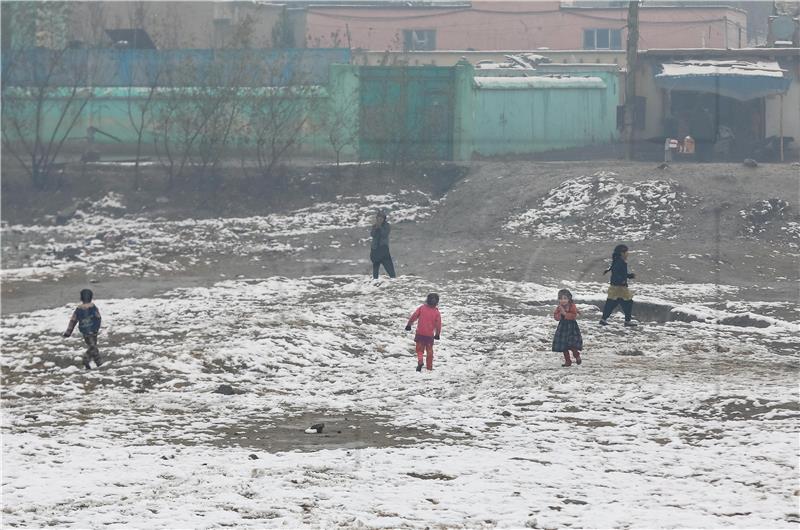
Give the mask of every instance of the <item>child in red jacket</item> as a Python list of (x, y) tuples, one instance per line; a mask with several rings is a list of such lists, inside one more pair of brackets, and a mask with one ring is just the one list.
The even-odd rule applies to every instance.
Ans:
[(418, 320), (416, 333), (414, 338), (416, 345), (416, 350), (418, 363), (416, 371), (421, 372), (423, 365), (423, 352), (427, 352), (426, 359), (426, 368), (432, 371), (433, 355), (433, 346), (434, 340), (439, 340), (441, 329), (441, 318), (440, 313), (437, 307), (439, 302), (439, 295), (435, 293), (427, 294), (426, 303), (418, 307), (410, 317), (406, 326), (406, 331), (411, 331), (411, 326), (413, 322)]
[(583, 349), (581, 332), (577, 323), (578, 310), (573, 300), (571, 292), (567, 289), (563, 289), (558, 291), (558, 301), (559, 303), (554, 312), (554, 317), (559, 323), (554, 335), (552, 351), (563, 353), (564, 359), (562, 366), (567, 367), (571, 366), (570, 351), (573, 356), (576, 364), (580, 365), (582, 361), (579, 351)]

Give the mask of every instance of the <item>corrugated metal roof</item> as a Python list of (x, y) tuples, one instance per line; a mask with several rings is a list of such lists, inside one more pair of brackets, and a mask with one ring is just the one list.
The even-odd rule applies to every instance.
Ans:
[(605, 89), (606, 85), (602, 78), (590, 76), (584, 77), (562, 77), (537, 76), (533, 77), (474, 77), (474, 83), (476, 87), (484, 89), (564, 89), (571, 88), (594, 89)]
[(789, 88), (791, 81), (776, 61), (706, 60), (663, 63), (661, 72), (655, 75), (656, 85), (662, 89), (711, 93), (744, 101), (766, 96), (785, 93)]
[(693, 75), (726, 75), (749, 76), (783, 77), (786, 70), (781, 69), (776, 61), (755, 61), (729, 60), (692, 60), (662, 64), (662, 72), (655, 77)]

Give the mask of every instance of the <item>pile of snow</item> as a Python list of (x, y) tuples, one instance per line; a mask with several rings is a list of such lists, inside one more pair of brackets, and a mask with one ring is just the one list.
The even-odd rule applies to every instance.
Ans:
[(101, 199), (93, 203), (90, 209), (95, 212), (104, 210), (113, 212), (126, 210), (123, 196), (115, 192), (109, 192)]
[(231, 218), (171, 220), (145, 218), (130, 214), (119, 216), (125, 207), (120, 196), (111, 194), (77, 212), (61, 226), (24, 225), (2, 225), (4, 264), (2, 275), (3, 281), (38, 280), (59, 276), (70, 270), (83, 270), (90, 274), (143, 277), (156, 276), (164, 272), (180, 271), (217, 255), (258, 256), (267, 252), (291, 252), (305, 249), (307, 244), (303, 237), (326, 231), (363, 227), (366, 232), (375, 211), (381, 209), (388, 211), (390, 223), (411, 222), (431, 216), (440, 202), (421, 192), (403, 190), (396, 194), (337, 197), (337, 202), (320, 203), (285, 214)]
[(625, 184), (615, 178), (615, 173), (602, 171), (591, 175), (568, 180), (551, 190), (541, 199), (536, 207), (513, 217), (505, 225), (506, 229), (516, 233), (542, 238), (570, 240), (574, 239), (595, 240), (617, 239), (634, 241), (652, 237), (671, 238), (676, 236), (682, 212), (697, 203), (696, 199), (687, 195), (674, 181), (652, 180)]
[[(798, 342), (798, 329), (785, 322), (765, 329), (678, 322), (624, 329), (617, 314), (608, 328), (597, 326), (598, 312), (580, 303), (585, 348), (583, 365), (565, 369), (549, 347), (556, 324), (551, 313), (558, 286), (480, 278), (437, 285), (416, 276), (378, 282), (351, 275), (221, 282), (206, 288), (177, 289), (154, 298), (96, 300), (105, 318), (99, 346), (108, 363), (88, 373), (78, 370), (82, 340), (60, 338), (72, 306), (4, 316), (2, 331), (4, 376), (3, 439), (3, 520), (9, 526), (88, 526), (251, 527), (659, 527), (666, 521), (681, 527), (787, 527), (797, 524), (797, 502), (792, 493), (797, 463), (797, 357), (778, 354), (771, 341)], [(308, 453), (302, 426), (287, 453), (269, 454), (267, 446), (287, 419), (308, 412), (347, 417), (353, 412), (376, 418), (381, 427), (361, 434), (352, 445), (338, 442), (343, 434), (324, 431), (331, 446)], [(442, 340), (437, 342), (433, 373), (416, 373), (412, 334), (403, 330), (408, 315), (434, 290), (441, 294)], [(695, 292), (676, 284), (662, 303), (689, 303)], [(601, 284), (569, 285), (579, 300), (602, 295)], [(222, 384), (235, 389), (230, 395), (214, 393)], [(370, 442), (381, 435), (389, 445)]]

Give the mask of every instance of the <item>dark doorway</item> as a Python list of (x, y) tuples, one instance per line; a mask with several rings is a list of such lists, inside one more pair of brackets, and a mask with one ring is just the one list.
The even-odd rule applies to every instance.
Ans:
[(670, 130), (665, 131), (668, 136), (680, 138), (690, 135), (702, 141), (711, 141), (713, 148), (709, 154), (711, 159), (722, 161), (734, 159), (740, 160), (751, 155), (765, 139), (765, 108), (764, 97), (745, 101), (709, 93), (686, 91), (672, 91), (670, 101), (671, 123), (665, 124)]

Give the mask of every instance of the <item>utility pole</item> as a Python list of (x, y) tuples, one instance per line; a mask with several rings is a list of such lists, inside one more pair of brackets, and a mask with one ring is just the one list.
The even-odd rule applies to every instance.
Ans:
[(626, 148), (626, 160), (632, 160), (634, 153), (634, 134), (636, 87), (635, 79), (637, 63), (639, 32), (639, 0), (631, 0), (628, 7), (626, 57), (627, 71), (625, 89), (624, 120), (623, 119)]

